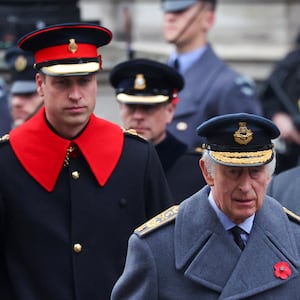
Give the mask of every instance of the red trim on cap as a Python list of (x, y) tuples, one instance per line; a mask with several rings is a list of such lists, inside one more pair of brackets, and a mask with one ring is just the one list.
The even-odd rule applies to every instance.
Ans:
[(65, 44), (63, 45), (54, 46), (38, 50), (35, 54), (35, 60), (37, 64), (47, 61), (56, 60), (68, 59), (77, 58), (97, 58), (98, 56), (97, 49), (95, 45), (89, 44), (77, 44), (78, 48), (76, 52), (72, 53), (68, 48), (69, 44)]
[(88, 28), (98, 30), (105, 32), (109, 35), (110, 39), (112, 38), (112, 32), (106, 28), (101, 26), (86, 24), (77, 24), (79, 25), (72, 24), (68, 25), (66, 24), (62, 24), (64, 25), (54, 26), (50, 26), (30, 33), (21, 39), (18, 44), (19, 47), (22, 48), (22, 45), (28, 41), (36, 36), (40, 35), (46, 32), (52, 31), (56, 31), (61, 29), (72, 28)]
[(178, 94), (178, 90), (176, 89), (175, 89), (174, 88), (171, 102), (174, 104), (178, 104), (179, 100)]

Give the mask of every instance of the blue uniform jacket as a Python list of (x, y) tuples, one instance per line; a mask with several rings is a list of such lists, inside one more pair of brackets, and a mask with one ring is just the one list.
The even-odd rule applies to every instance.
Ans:
[[(250, 299), (257, 300), (293, 300), (300, 299), (300, 225), (290, 220), (278, 202), (272, 198), (266, 196), (262, 207), (256, 214), (252, 230), (249, 236), (247, 244), (243, 252), (239, 248), (221, 224), (207, 199), (210, 188), (206, 186), (190, 198), (181, 203), (176, 219), (164, 225), (158, 226), (151, 231), (140, 236), (133, 234), (130, 239), (125, 270), (113, 290), (111, 300), (153, 300), (157, 299), (172, 300), (188, 300), (192, 299), (211, 300), (215, 299), (232, 300)], [(145, 224), (140, 231), (159, 223), (163, 223), (170, 218), (172, 210)], [(283, 274), (287, 274), (286, 278), (280, 278), (278, 268), (286, 263)]]
[(203, 121), (215, 116), (229, 113), (244, 112), (262, 115), (261, 103), (255, 91), (254, 85), (252, 81), (242, 76), (227, 66), (214, 52), (209, 44), (206, 50), (199, 60), (195, 63), (183, 74), (185, 82), (184, 89), (178, 93), (180, 101), (177, 105), (173, 120), (168, 127), (169, 132), (190, 147), (188, 148), (195, 148), (201, 146), (203, 141), (196, 133), (196, 127), (200, 125)]

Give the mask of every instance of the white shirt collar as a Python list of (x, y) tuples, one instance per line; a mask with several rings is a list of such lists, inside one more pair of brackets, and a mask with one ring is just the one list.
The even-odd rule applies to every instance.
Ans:
[(201, 57), (207, 48), (207, 46), (203, 46), (205, 47), (197, 48), (197, 49), (186, 53), (180, 54), (174, 51), (173, 54), (172, 52), (168, 61), (168, 65), (172, 65), (173, 67), (175, 59), (178, 59), (179, 65), (179, 70), (177, 70), (181, 73), (183, 73)]

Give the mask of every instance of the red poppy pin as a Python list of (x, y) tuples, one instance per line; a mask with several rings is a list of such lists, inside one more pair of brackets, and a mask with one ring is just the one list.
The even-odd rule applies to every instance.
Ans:
[(276, 263), (274, 266), (274, 273), (275, 277), (279, 278), (283, 280), (287, 279), (292, 273), (292, 271), (288, 263), (283, 261)]

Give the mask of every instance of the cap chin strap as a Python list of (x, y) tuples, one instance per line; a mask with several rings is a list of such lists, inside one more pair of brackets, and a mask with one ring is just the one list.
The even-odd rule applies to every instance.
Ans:
[(172, 43), (176, 44), (176, 43), (179, 39), (187, 30), (193, 23), (197, 18), (198, 16), (203, 10), (205, 6), (203, 3), (200, 3), (197, 10), (195, 12), (187, 21), (184, 27), (178, 32), (177, 36), (170, 41), (168, 42)]

